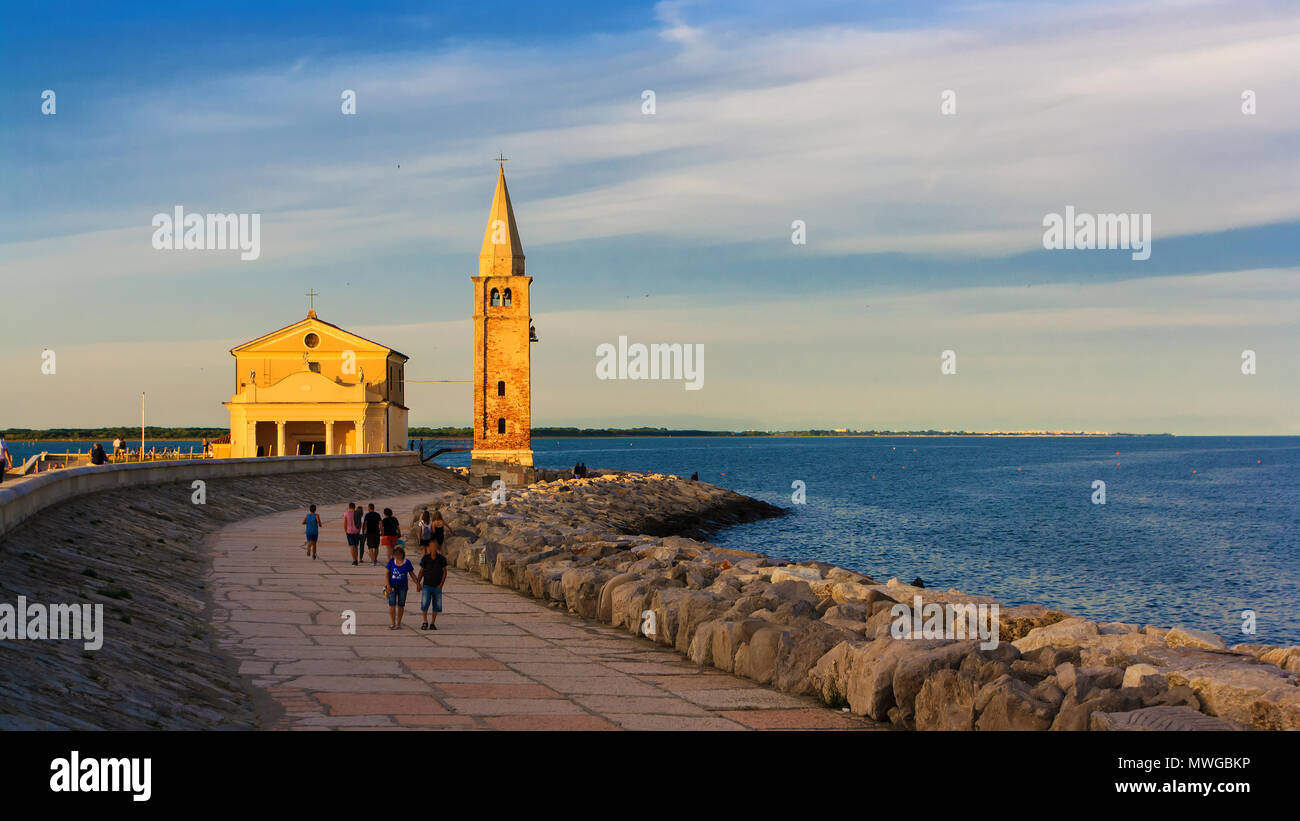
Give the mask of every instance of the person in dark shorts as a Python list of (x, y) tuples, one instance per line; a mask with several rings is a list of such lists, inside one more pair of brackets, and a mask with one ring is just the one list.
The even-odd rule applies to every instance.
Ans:
[(406, 560), (404, 548), (398, 547), (394, 551), (394, 557), (387, 562), (385, 570), (386, 585), (385, 590), (388, 600), (391, 624), (389, 629), (395, 630), (400, 628), (403, 617), (409, 579), (409, 575), (414, 571), (414, 567), (410, 561)]
[(350, 551), (353, 567), (358, 565), (360, 546), (360, 518), (356, 503), (349, 503), (349, 508), (344, 514), (344, 522), (345, 534)]
[(391, 560), (393, 556), (393, 550), (397, 546), (400, 535), (400, 522), (394, 517), (391, 509), (385, 508), (383, 512), (384, 514), (381, 524), (381, 544), (388, 548), (388, 559)]
[(306, 546), (308, 553), (313, 560), (316, 560), (317, 543), (319, 536), (319, 529), (321, 525), (321, 520), (319, 515), (316, 511), (316, 505), (312, 503), (309, 507), (309, 511), (302, 523), (305, 527)]
[(432, 518), (432, 540), (438, 547), (440, 553), (445, 539), (445, 523), (441, 516), (439, 511), (435, 511)]
[(442, 589), (446, 579), (447, 560), (441, 553), (439, 543), (431, 541), (420, 561), (420, 569), (416, 577), (417, 589), (421, 590), (421, 613), (424, 621), (420, 630), (437, 630), (436, 623), (437, 616), (442, 610)]
[(380, 541), (381, 516), (374, 509), (373, 502), (368, 505), (368, 510), (363, 519), (363, 531), (365, 535), (366, 545), (369, 549), (373, 567), (377, 565), (377, 554)]

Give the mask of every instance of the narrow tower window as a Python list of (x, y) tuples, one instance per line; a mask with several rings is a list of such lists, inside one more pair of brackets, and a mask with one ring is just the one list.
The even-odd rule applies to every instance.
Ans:
[(510, 288), (506, 288), (504, 292), (504, 306), (512, 306), (512, 293)]
[(505, 396), (505, 382), (500, 380), (497, 384), (497, 396)]
[(499, 418), (497, 421), (497, 430), (498, 434), (504, 434), (506, 431), (506, 420), (503, 418)]
[(493, 288), (490, 294), (490, 302), (491, 306), (501, 306), (501, 297), (500, 293), (497, 289)]

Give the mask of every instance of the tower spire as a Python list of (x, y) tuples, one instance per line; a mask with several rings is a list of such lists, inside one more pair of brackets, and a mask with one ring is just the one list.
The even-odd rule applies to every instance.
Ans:
[(499, 175), (479, 257), (479, 276), (524, 276), (525, 259), (505, 178), (502, 156), (499, 160)]

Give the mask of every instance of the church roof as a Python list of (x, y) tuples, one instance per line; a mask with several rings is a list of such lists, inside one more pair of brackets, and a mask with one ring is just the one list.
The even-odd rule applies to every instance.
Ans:
[(338, 326), (320, 319), (313, 310), (309, 312), (308, 317), (300, 321), (271, 332), (237, 346), (229, 350), (232, 355), (289, 332), (303, 330), (307, 328), (319, 325), (333, 329), (343, 336), (352, 338), (364, 343), (381, 348), (399, 356), (405, 360), (409, 360), (408, 356), (398, 351), (349, 331)]
[(523, 275), (525, 258), (502, 166), (501, 167), (479, 257), (479, 276), (498, 276)]

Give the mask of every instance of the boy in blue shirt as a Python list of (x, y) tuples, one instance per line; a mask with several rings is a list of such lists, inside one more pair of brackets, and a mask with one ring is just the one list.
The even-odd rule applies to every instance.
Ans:
[(405, 558), (404, 547), (394, 547), (392, 558), (388, 562), (385, 569), (386, 579), (385, 593), (387, 594), (390, 611), (391, 630), (399, 629), (404, 615), (404, 610), (409, 581), (408, 577), (414, 570), (412, 563)]

